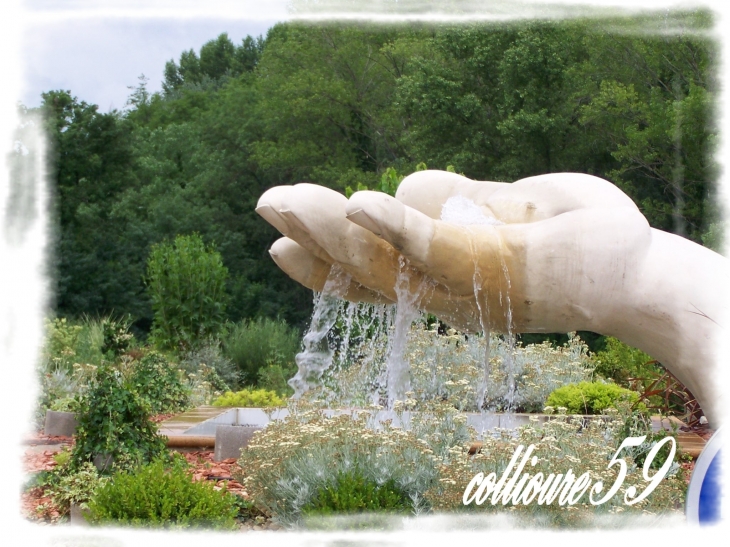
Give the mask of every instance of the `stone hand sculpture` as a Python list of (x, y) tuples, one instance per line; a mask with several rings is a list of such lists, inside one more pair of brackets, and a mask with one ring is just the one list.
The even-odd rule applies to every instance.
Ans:
[(310, 184), (274, 187), (261, 196), (256, 211), (284, 235), (269, 251), (278, 265), (293, 279), (314, 290), (321, 291), (334, 264), (349, 274), (349, 284), (341, 295), (351, 301), (396, 302), (396, 282), (402, 269), (407, 269), (412, 291), (425, 282), (427, 289), (419, 305), (454, 327), (467, 331), (493, 330), (518, 333), (590, 331), (613, 336), (661, 361), (697, 398), (711, 424), (718, 425), (721, 391), (716, 389), (717, 348), (725, 323), (725, 294), (730, 278), (727, 258), (683, 238), (651, 228), (632, 200), (608, 181), (584, 174), (564, 173), (532, 177), (509, 183), (474, 181), (450, 172), (422, 171), (404, 178), (394, 198), (380, 192), (357, 192), (349, 199), (327, 188)]

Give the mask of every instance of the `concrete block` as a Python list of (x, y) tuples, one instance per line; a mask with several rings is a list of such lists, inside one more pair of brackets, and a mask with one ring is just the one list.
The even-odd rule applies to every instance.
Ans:
[(77, 423), (74, 413), (66, 412), (52, 411), (48, 410), (45, 417), (44, 434), (51, 436), (72, 436), (75, 434)]
[(110, 454), (100, 453), (102, 454), (96, 454), (93, 459), (92, 462), (99, 472), (103, 472), (111, 468), (114, 463), (114, 457)]
[(90, 525), (86, 518), (88, 514), (88, 509), (83, 508), (76, 504), (70, 504), (70, 522), (72, 525), (83, 526), (90, 526)]
[(218, 425), (216, 429), (215, 438), (214, 461), (219, 461), (231, 458), (239, 458), (241, 449), (247, 446), (253, 435), (257, 431), (264, 428), (261, 426)]

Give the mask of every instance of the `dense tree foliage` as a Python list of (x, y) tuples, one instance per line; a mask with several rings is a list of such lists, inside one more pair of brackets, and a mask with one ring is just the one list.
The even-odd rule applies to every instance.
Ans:
[(718, 212), (711, 190), (717, 172), (711, 157), (716, 134), (713, 122), (715, 44), (698, 32), (648, 35), (617, 32), (598, 22), (525, 22), (496, 26), (365, 26), (277, 24), (264, 39), (248, 37), (236, 45), (225, 34), (165, 64), (162, 93), (149, 93), (144, 77), (131, 95), (127, 109), (104, 114), (65, 91), (51, 91), (42, 96), (52, 138), (58, 203), (57, 308), (63, 314), (131, 313), (147, 329), (153, 315), (143, 284), (144, 266), (153, 244), (195, 232), (219, 250), (228, 272), (229, 318), (280, 317), (302, 327), (311, 312), (311, 295), (280, 273), (266, 253), (278, 234), (253, 212), (258, 197), (270, 186), (312, 181), (344, 192), (346, 187), (378, 187), (385, 172), (395, 180), (424, 162), (430, 168), (451, 168), (475, 179), (510, 181), (540, 173), (570, 171), (590, 173), (610, 179), (634, 199), (654, 227), (679, 233), (697, 242), (716, 240)]

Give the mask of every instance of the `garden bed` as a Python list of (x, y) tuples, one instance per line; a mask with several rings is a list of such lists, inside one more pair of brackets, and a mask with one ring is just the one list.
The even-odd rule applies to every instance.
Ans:
[[(196, 451), (182, 453), (190, 467), (189, 471), (194, 481), (214, 481), (216, 489), (226, 488), (230, 492), (248, 500), (248, 495), (243, 486), (232, 477), (237, 467), (236, 460), (232, 458), (217, 462), (213, 460), (213, 450), (196, 450)], [(62, 450), (73, 446), (73, 438), (65, 437), (50, 437), (38, 434), (25, 440), (24, 444), (29, 445), (23, 456), (23, 469), (29, 475), (54, 469), (57, 465), (54, 456)], [(69, 522), (67, 515), (63, 515), (42, 487), (36, 487), (22, 492), (20, 512), (26, 519), (43, 524), (63, 524)], [(258, 530), (275, 530), (280, 528), (269, 518), (252, 514), (249, 518), (239, 521), (239, 527), (241, 531)]]

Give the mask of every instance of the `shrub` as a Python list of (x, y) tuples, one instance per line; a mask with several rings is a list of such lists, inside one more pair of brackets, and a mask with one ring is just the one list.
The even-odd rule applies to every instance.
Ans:
[(647, 354), (612, 337), (606, 337), (606, 349), (595, 354), (596, 372), (605, 378), (613, 381), (623, 387), (629, 388), (629, 378), (653, 378), (661, 373), (661, 367)]
[(152, 336), (156, 343), (162, 347), (180, 349), (188, 349), (218, 332), (224, 323), (227, 298), (225, 287), (228, 271), (223, 264), (220, 254), (211, 247), (206, 247), (198, 233), (188, 236), (178, 235), (173, 244), (164, 243), (153, 246), (147, 263), (147, 283), (154, 314)]
[(213, 402), (213, 406), (226, 407), (251, 407), (258, 408), (282, 406), (285, 402), (273, 391), (269, 391), (262, 389), (253, 390), (245, 389), (234, 393), (229, 391), (219, 397)]
[(229, 390), (229, 386), (219, 377), (215, 369), (201, 363), (197, 373), (192, 373), (188, 374), (188, 388), (190, 393), (188, 401), (191, 407), (203, 405), (210, 405), (217, 398), (221, 396), (224, 392)]
[(296, 374), (297, 370), (296, 366), (292, 366), (286, 368), (278, 364), (269, 364), (259, 370), (257, 385), (264, 389), (272, 391), (283, 397), (289, 397), (294, 394), (294, 390), (288, 385), (288, 380)]
[(268, 365), (279, 365), (286, 371), (296, 371), (295, 356), (300, 349), (300, 335), (298, 331), (292, 328), (283, 320), (274, 320), (267, 318), (259, 318), (255, 320), (245, 320), (233, 326), (225, 336), (223, 340), (223, 347), (225, 355), (234, 362), (241, 375), (240, 379), (252, 384), (259, 379), (259, 371)]
[[(669, 431), (662, 429), (656, 432), (653, 431), (651, 417), (648, 411), (642, 408), (624, 412), (625, 418), (623, 429), (621, 435), (625, 438), (631, 436), (637, 437), (646, 435), (646, 440), (640, 445), (635, 447), (627, 448), (626, 451), (631, 454), (637, 466), (643, 466), (647, 456), (654, 446), (668, 436), (673, 436), (677, 447), (678, 441), (676, 427), (673, 423), (673, 430)], [(671, 449), (669, 442), (658, 451), (651, 464), (651, 469), (659, 469), (666, 461)], [(690, 458), (688, 454), (678, 452), (679, 459), (686, 458)]]
[[(628, 474), (619, 492), (605, 504), (593, 507), (587, 495), (569, 509), (556, 503), (541, 506), (538, 502), (505, 506), (501, 503), (463, 506), (464, 490), (476, 473), (503, 475), (519, 445), (536, 447), (537, 464), (529, 467), (530, 476), (566, 475), (569, 468), (576, 476), (588, 472), (593, 481), (602, 480), (606, 485), (615, 483), (619, 466), (607, 465), (624, 439), (627, 405), (622, 403), (620, 412), (609, 408), (610, 419), (584, 420), (570, 416), (555, 416), (542, 425), (536, 415), (531, 422), (515, 431), (502, 429), (481, 437), (481, 448), (476, 453), (471, 449), (477, 433), (466, 425), (466, 416), (443, 404), (434, 404), (427, 412), (410, 414), (411, 430), (398, 429), (386, 422), (376, 426), (366, 411), (353, 418), (345, 415), (328, 418), (317, 412), (307, 411), (300, 407), (285, 420), (272, 422), (254, 437), (239, 459), (241, 479), (256, 506), (286, 525), (299, 524), (318, 496), (327, 497), (321, 490), (333, 487), (341, 475), (356, 475), (380, 485), (392, 480), (395, 490), (404, 493), (413, 512), (432, 511), (493, 513), (504, 512), (532, 525), (565, 526), (594, 525), (615, 526), (617, 521), (594, 520), (594, 516), (621, 513), (641, 516), (675, 512), (681, 514), (687, 484), (676, 462), (648, 499), (631, 506), (624, 505), (624, 494), (634, 484), (641, 490), (647, 483), (628, 450), (619, 454), (627, 463)], [(647, 422), (641, 422), (631, 432), (636, 435), (645, 435)], [(347, 491), (365, 491), (351, 483)]]
[(66, 318), (57, 318), (52, 320), (46, 320), (46, 341), (44, 349), (44, 367), (48, 372), (53, 371), (62, 370), (70, 373), (76, 358), (76, 347), (78, 343), (82, 326), (69, 323)]
[(103, 359), (101, 330), (99, 321), (86, 319), (80, 324), (71, 323), (65, 318), (56, 318), (45, 322), (46, 329), (45, 340), (39, 372), (43, 374), (65, 373), (73, 377), (75, 365), (80, 364), (100, 365)]
[(152, 413), (176, 412), (185, 409), (188, 405), (190, 391), (183, 374), (175, 365), (171, 363), (161, 354), (155, 351), (150, 351), (133, 364), (130, 379), (130, 383), (138, 394), (149, 406)]
[(131, 316), (128, 316), (121, 319), (116, 319), (109, 317), (102, 319), (100, 324), (103, 340), (101, 347), (102, 354), (113, 360), (129, 350), (134, 342), (134, 335), (129, 332), (129, 328), (132, 322)]
[[(85, 394), (80, 398), (76, 417), (78, 422), (75, 445), (72, 454), (72, 465), (76, 470), (85, 462), (91, 461), (97, 456), (108, 456), (112, 458), (113, 465), (118, 468), (128, 467), (138, 462), (147, 462), (165, 452), (165, 441), (157, 434), (156, 427), (150, 420), (150, 407), (123, 378), (120, 372), (107, 365), (98, 368)], [(104, 471), (109, 472), (111, 467), (105, 466)]]
[(408, 512), (412, 505), (407, 495), (398, 487), (393, 479), (388, 479), (385, 483), (380, 484), (363, 476), (360, 470), (355, 469), (348, 472), (339, 472), (332, 483), (320, 488), (307, 505), (303, 507), (302, 512), (305, 516), (373, 512), (394, 512), (399, 513)]
[(151, 527), (200, 527), (220, 529), (233, 529), (238, 511), (235, 497), (225, 491), (215, 491), (213, 483), (193, 482), (183, 458), (177, 456), (169, 466), (159, 459), (137, 469), (132, 473), (116, 473), (111, 481), (100, 488), (88, 505), (90, 522), (101, 524), (116, 524)]
[(109, 479), (100, 475), (96, 467), (90, 461), (77, 466), (72, 465), (70, 458), (70, 452), (64, 450), (53, 456), (57, 464), (54, 468), (35, 473), (24, 487), (27, 489), (42, 488), (42, 496), (50, 500), (53, 507), (58, 511), (59, 515), (66, 515), (69, 511), (71, 504), (77, 504), (84, 507), (99, 487)]
[(558, 388), (548, 396), (546, 405), (555, 408), (565, 407), (570, 414), (599, 414), (609, 408), (617, 408), (618, 402), (628, 402), (632, 404), (638, 402), (639, 394), (614, 384), (610, 384), (595, 382), (583, 382), (576, 384), (571, 384)]
[(232, 388), (238, 388), (241, 384), (242, 379), (236, 365), (227, 357), (224, 354), (219, 340), (209, 340), (204, 344), (184, 354), (180, 361), (180, 368), (189, 374), (197, 374), (201, 371), (201, 367), (206, 367), (213, 370), (219, 379), (218, 383), (213, 387), (217, 390), (226, 391)]
[(34, 416), (36, 424), (41, 427), (47, 410), (66, 411), (71, 400), (82, 394), (86, 387), (93, 370), (103, 362), (104, 356), (102, 352), (103, 338), (101, 325), (103, 320), (93, 320), (86, 317), (81, 323), (74, 323), (64, 317), (45, 321), (46, 331), (44, 348), (36, 370), (40, 387), (39, 397), (37, 401)]
[[(243, 473), (240, 479), (257, 507), (274, 515), (279, 522), (285, 525), (299, 524), (305, 510), (311, 509), (315, 496), (329, 497), (322, 490), (337, 484), (338, 477), (358, 475), (367, 484), (384, 484), (390, 481), (391, 489), (402, 493), (408, 501), (408, 508), (416, 512), (424, 510), (423, 493), (432, 486), (438, 475), (438, 458), (465, 440), (463, 423), (440, 422), (421, 429), (418, 436), (415, 431), (405, 431), (386, 423), (376, 426), (370, 419), (369, 412), (361, 412), (355, 417), (344, 415), (328, 418), (318, 411), (305, 411), (279, 421), (271, 422), (265, 429), (257, 433), (242, 453), (239, 463)], [(366, 485), (357, 486), (352, 480), (346, 487), (351, 495), (363, 496)], [(441, 451), (437, 445), (446, 438), (450, 439), (443, 445), (447, 448)]]
[(530, 475), (548, 477), (552, 474), (565, 476), (569, 468), (577, 476), (588, 471), (593, 482), (600, 480), (606, 485), (615, 483), (619, 465), (607, 465), (624, 439), (624, 414), (608, 409), (611, 419), (583, 421), (580, 417), (556, 416), (541, 425), (536, 415), (530, 424), (514, 431), (502, 431), (499, 436), (483, 436), (481, 450), (471, 455), (468, 450), (454, 451), (448, 464), (441, 467), (440, 478), (425, 496), (435, 510), (486, 513), (506, 512), (517, 519), (516, 526), (533, 525), (567, 528), (599, 526), (613, 528), (632, 523), (632, 518), (647, 517), (647, 522), (635, 521), (638, 525), (657, 521), (657, 516), (663, 514), (682, 515), (687, 486), (683, 471), (676, 462), (649, 497), (634, 505), (626, 505), (624, 501), (627, 490), (635, 486), (639, 492), (648, 485), (641, 467), (637, 467), (630, 451), (624, 449), (619, 456), (626, 461), (628, 472), (625, 480), (615, 496), (602, 505), (593, 506), (587, 493), (574, 505), (568, 507), (557, 502), (540, 504), (535, 499), (531, 503), (505, 507), (500, 503), (493, 505), (488, 501), (481, 505), (463, 505), (464, 488), (477, 473), (502, 475), (518, 446), (528, 447), (535, 444), (536, 465), (530, 467)]
[(96, 467), (91, 462), (85, 462), (75, 472), (64, 466), (60, 466), (57, 479), (47, 492), (62, 513), (66, 513), (69, 511), (71, 504), (77, 504), (82, 506), (86, 506), (88, 502), (99, 488), (106, 484), (109, 478), (100, 476)]
[(76, 400), (72, 397), (64, 397), (54, 401), (50, 406), (48, 410), (59, 412), (74, 412), (76, 405)]

